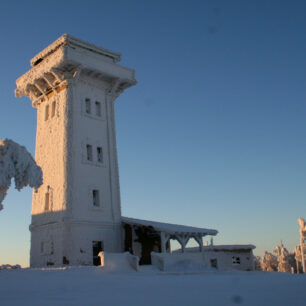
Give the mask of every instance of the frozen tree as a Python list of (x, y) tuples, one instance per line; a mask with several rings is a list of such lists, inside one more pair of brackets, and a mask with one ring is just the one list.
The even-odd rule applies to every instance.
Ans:
[(9, 139), (0, 140), (0, 210), (4, 209), (2, 203), (4, 199), (11, 184), (11, 179), (14, 178), (15, 184), (15, 188), (19, 191), (24, 187), (29, 185), (31, 187), (37, 189), (42, 185), (42, 172), (40, 167), (36, 165), (36, 164), (30, 153), (22, 146)]
[(278, 264), (277, 257), (273, 255), (273, 254), (266, 251), (265, 251), (263, 256), (261, 259), (261, 269), (264, 271), (277, 271)]
[(278, 266), (277, 268), (278, 272), (289, 272), (291, 271), (291, 267), (289, 261), (289, 254), (288, 250), (284, 247), (282, 241), (281, 244), (275, 248), (274, 253), (276, 253), (277, 256)]

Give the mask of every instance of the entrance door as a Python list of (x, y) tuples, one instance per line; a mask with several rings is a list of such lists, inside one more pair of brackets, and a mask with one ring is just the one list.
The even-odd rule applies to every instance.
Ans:
[(103, 251), (104, 249), (103, 241), (92, 241), (93, 255), (93, 265), (97, 266), (101, 265), (100, 257), (98, 256), (99, 252)]

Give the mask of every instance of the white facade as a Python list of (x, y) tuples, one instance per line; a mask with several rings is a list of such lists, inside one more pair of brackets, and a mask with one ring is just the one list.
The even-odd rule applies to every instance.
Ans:
[(215, 246), (210, 246), (204, 247), (203, 252), (205, 254), (205, 258), (209, 266), (221, 270), (238, 270), (249, 271), (254, 270), (254, 260), (253, 249), (255, 249), (255, 245), (217, 245)]
[(98, 251), (117, 252), (123, 251), (119, 181), (114, 118), (114, 101), (124, 89), (136, 84), (134, 71), (116, 64), (121, 59), (120, 55), (84, 42), (67, 35), (64, 35), (32, 59), (32, 69), (17, 80), (16, 96), (28, 96), (37, 110), (36, 161), (43, 171), (43, 184), (33, 196), (32, 209), (30, 266), (34, 267), (67, 264), (77, 265), (82, 264), (92, 265)]

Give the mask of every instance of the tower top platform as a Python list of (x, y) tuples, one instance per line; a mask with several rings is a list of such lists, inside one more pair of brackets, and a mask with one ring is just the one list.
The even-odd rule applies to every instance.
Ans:
[(32, 67), (36, 66), (38, 64), (44, 60), (46, 58), (53, 53), (60, 47), (64, 45), (69, 45), (73, 47), (78, 47), (88, 51), (90, 51), (108, 58), (112, 60), (112, 62), (116, 63), (120, 61), (121, 59), (121, 55), (120, 53), (116, 53), (106, 49), (101, 48), (89, 43), (82, 40), (76, 38), (68, 34), (64, 34), (60, 37), (50, 45), (33, 57), (30, 62)]
[(77, 76), (82, 75), (87, 75), (98, 82), (101, 81), (107, 82), (110, 86), (109, 92), (117, 96), (126, 89), (136, 84), (135, 74), (134, 70), (117, 64), (121, 59), (121, 54), (107, 50), (73, 37), (67, 34), (64, 34), (38, 54), (30, 61), (32, 68), (15, 81), (17, 86), (15, 93), (16, 97), (26, 96), (30, 98), (34, 107), (49, 98), (51, 93), (57, 92), (64, 86), (68, 86), (71, 81)]

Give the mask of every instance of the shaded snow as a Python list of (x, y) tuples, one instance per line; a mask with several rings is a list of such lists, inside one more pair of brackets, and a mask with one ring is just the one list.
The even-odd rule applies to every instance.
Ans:
[(4, 199), (11, 184), (11, 179), (14, 178), (15, 184), (15, 188), (19, 190), (26, 186), (37, 188), (42, 184), (42, 172), (39, 166), (37, 166), (34, 160), (29, 152), (22, 146), (9, 139), (0, 140), (0, 211), (3, 207), (2, 202)]
[(45, 306), (66, 306), (103, 305), (120, 306), (124, 305), (139, 306), (203, 305), (222, 306), (232, 305), (265, 306), (272, 306), (305, 305), (306, 297), (306, 275), (293, 275), (285, 273), (267, 272), (213, 272), (188, 274), (178, 273), (164, 273), (151, 270), (146, 267), (141, 267), (143, 271), (126, 273), (107, 273), (100, 267), (80, 267), (80, 268), (58, 269), (34, 269), (0, 270), (0, 305)]

